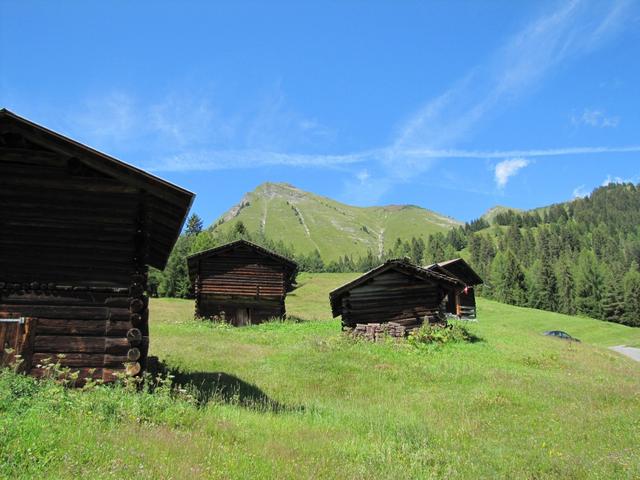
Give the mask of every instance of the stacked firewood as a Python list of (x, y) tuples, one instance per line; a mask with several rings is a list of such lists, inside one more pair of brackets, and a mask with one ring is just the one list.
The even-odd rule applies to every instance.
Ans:
[(419, 328), (423, 324), (423, 320), (413, 318), (384, 323), (356, 324), (355, 328), (347, 330), (350, 334), (356, 337), (360, 337), (372, 341), (378, 341), (388, 336), (396, 338), (405, 338), (414, 330)]
[(413, 319), (407, 319), (405, 320), (400, 320), (388, 323), (388, 331), (389, 335), (399, 338), (403, 338), (408, 336), (411, 332), (419, 328), (423, 324), (423, 320)]
[(345, 328), (346, 332), (355, 337), (362, 338), (372, 341), (377, 341), (387, 337), (391, 337), (400, 339), (408, 337), (412, 332), (420, 328), (426, 322), (433, 325), (446, 326), (447, 322), (446, 317), (442, 314), (438, 313), (431, 316), (426, 316), (422, 318), (411, 318), (392, 321), (384, 323), (371, 323), (363, 324), (359, 323), (353, 328)]

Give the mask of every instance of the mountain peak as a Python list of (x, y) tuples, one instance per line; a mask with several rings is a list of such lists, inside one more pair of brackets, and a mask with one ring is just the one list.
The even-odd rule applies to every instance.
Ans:
[(498, 214), (506, 212), (510, 210), (516, 212), (523, 212), (523, 210), (516, 208), (499, 205), (495, 205), (486, 211), (481, 217), (489, 223), (492, 224)]
[(345, 204), (332, 199), (302, 190), (288, 183), (274, 182), (264, 182), (243, 196), (239, 203), (235, 205), (218, 220), (213, 228), (227, 230), (241, 220), (249, 231), (260, 232), (273, 240), (290, 244), (298, 253), (310, 253), (317, 250), (326, 262), (345, 255), (359, 256), (365, 255), (369, 249), (376, 255), (388, 248), (399, 238), (409, 240), (412, 236), (425, 238), (431, 233), (444, 232), (462, 223), (455, 220), (415, 205), (392, 205), (372, 207), (358, 207)]

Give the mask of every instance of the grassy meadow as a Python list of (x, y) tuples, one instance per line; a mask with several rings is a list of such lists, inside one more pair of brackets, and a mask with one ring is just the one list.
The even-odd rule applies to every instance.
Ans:
[[(301, 274), (300, 287), (288, 297), (287, 309), (293, 320), (240, 328), (193, 321), (193, 301), (160, 298), (151, 302), (151, 352), (174, 371), (180, 389), (161, 386), (153, 393), (127, 388), (100, 387), (84, 391), (71, 390), (2, 372), (0, 378), (0, 478), (257, 478), (425, 478), (603, 478), (640, 478), (640, 365), (607, 349), (617, 344), (640, 345), (640, 330), (585, 318), (567, 316), (479, 300), (479, 321), (468, 326), (481, 340), (474, 343), (419, 347), (393, 342), (378, 344), (351, 340), (340, 335), (340, 320), (330, 318), (328, 292), (356, 274)], [(563, 329), (583, 341), (571, 343), (539, 335), (547, 329)]]

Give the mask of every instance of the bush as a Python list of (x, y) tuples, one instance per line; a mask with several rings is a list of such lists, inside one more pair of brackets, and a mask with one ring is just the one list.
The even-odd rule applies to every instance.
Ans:
[(441, 326), (436, 324), (425, 323), (418, 329), (413, 331), (408, 338), (408, 343), (417, 346), (428, 344), (434, 344), (439, 345), (451, 343), (469, 342), (473, 342), (477, 340), (476, 336), (469, 332), (465, 326), (460, 324), (449, 324), (445, 326)]

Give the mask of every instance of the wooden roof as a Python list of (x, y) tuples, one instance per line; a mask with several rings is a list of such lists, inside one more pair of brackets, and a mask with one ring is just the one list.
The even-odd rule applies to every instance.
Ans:
[(263, 247), (247, 240), (241, 239), (223, 245), (206, 250), (190, 255), (187, 259), (190, 279), (194, 281), (197, 272), (198, 264), (202, 258), (209, 258), (239, 247), (243, 246), (248, 248), (262, 256), (269, 258), (283, 265), (289, 272), (288, 282), (292, 281), (298, 268), (297, 263), (284, 256)]
[(432, 264), (425, 267), (426, 269), (439, 272), (443, 274), (457, 278), (467, 286), (472, 286), (482, 284), (483, 282), (482, 278), (478, 276), (476, 272), (468, 265), (464, 259), (458, 258)]
[[(135, 167), (32, 122), (4, 108), (0, 112), (0, 134), (16, 134), (54, 154), (56, 159), (63, 165), (72, 160), (80, 163), (93, 170), (139, 190), (144, 193), (149, 219), (149, 252), (147, 264), (160, 269), (164, 268), (169, 255), (182, 229), (195, 195), (188, 191)], [(50, 156), (39, 157), (37, 152), (33, 152), (29, 162), (52, 161)], [(0, 161), (11, 159), (3, 156)]]
[(424, 280), (430, 280), (442, 283), (449, 286), (463, 286), (462, 282), (456, 278), (449, 276), (415, 265), (404, 259), (390, 259), (383, 264), (365, 273), (352, 281), (337, 288), (330, 293), (330, 300), (332, 311), (334, 317), (340, 315), (342, 297), (352, 289), (389, 270), (394, 270), (409, 276)]

